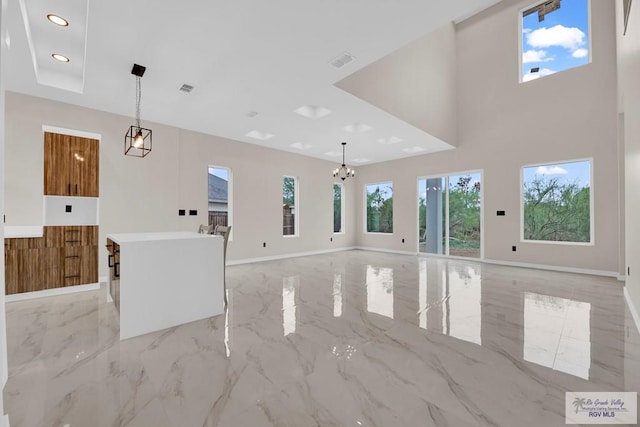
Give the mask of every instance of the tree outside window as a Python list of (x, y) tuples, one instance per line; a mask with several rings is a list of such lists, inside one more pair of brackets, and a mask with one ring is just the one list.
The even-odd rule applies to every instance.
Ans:
[(393, 233), (393, 184), (389, 183), (371, 184), (366, 185), (366, 216), (367, 232), (382, 233)]
[(566, 242), (591, 243), (591, 161), (579, 161), (556, 164), (532, 166), (523, 168), (523, 240)]

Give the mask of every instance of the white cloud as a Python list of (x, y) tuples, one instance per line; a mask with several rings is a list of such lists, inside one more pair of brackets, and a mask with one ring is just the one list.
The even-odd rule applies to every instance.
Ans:
[(544, 62), (552, 61), (555, 58), (551, 57), (547, 57), (547, 54), (545, 50), (529, 50), (523, 53), (522, 63), (525, 64), (527, 63)]
[(550, 75), (555, 73), (556, 71), (546, 68), (542, 68), (538, 71), (540, 72), (532, 73), (528, 73), (523, 75), (523, 82), (526, 82)]
[(576, 27), (566, 27), (562, 25), (557, 25), (550, 28), (543, 27), (532, 31), (526, 34), (526, 40), (529, 45), (534, 48), (546, 48), (554, 46), (559, 46), (574, 51), (584, 44), (586, 36), (583, 31)]
[(535, 174), (538, 175), (564, 175), (568, 173), (569, 172), (565, 169), (561, 167), (557, 166), (540, 166), (536, 169)]
[(533, 30), (529, 28), (525, 28), (524, 30), (523, 28), (523, 33), (526, 34), (530, 33)]
[(573, 57), (576, 58), (583, 58), (587, 56), (589, 52), (588, 51), (587, 49), (581, 48), (577, 48), (572, 54)]

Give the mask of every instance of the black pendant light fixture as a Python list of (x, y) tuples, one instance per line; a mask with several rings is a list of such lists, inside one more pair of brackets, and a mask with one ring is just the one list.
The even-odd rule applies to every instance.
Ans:
[(152, 146), (152, 130), (140, 126), (140, 111), (141, 89), (141, 78), (144, 74), (146, 70), (146, 67), (136, 64), (134, 64), (131, 72), (136, 78), (136, 124), (131, 126), (125, 136), (125, 146), (124, 151), (125, 155), (140, 157), (144, 157), (151, 152)]
[(343, 160), (342, 165), (338, 168), (333, 171), (333, 178), (339, 177), (343, 181), (347, 178), (355, 176), (355, 171), (345, 166), (345, 152), (346, 142), (342, 142)]

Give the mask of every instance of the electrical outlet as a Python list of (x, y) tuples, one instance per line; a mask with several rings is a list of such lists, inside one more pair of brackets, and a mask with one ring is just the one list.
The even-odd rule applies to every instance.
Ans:
[(192, 216), (196, 216), (197, 214), (197, 210), (189, 210), (189, 215)]
[(507, 213), (503, 210), (498, 210), (497, 212), (497, 216), (505, 216), (506, 214)]
[(72, 205), (65, 205), (65, 212), (67, 213), (71, 213), (72, 211)]
[(330, 239), (330, 242), (334, 241), (333, 240), (332, 236)]
[(402, 243), (405, 243), (405, 239), (403, 237), (402, 239)]
[(266, 248), (266, 242), (263, 242), (263, 248)]
[(512, 251), (515, 252), (517, 248), (515, 247), (517, 246), (512, 246)]
[(186, 211), (183, 209), (179, 209), (178, 214), (180, 216), (184, 216), (186, 215)]

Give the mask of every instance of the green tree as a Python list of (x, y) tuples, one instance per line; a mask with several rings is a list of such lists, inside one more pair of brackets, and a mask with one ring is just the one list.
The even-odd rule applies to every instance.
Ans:
[(576, 183), (561, 182), (557, 177), (552, 178), (539, 177), (524, 183), (524, 237), (528, 240), (581, 242), (590, 242), (590, 188), (586, 186), (581, 187)]
[(367, 231), (370, 232), (393, 233), (393, 197), (389, 194), (392, 190), (389, 188), (381, 188), (378, 185), (375, 190), (371, 192), (368, 187), (367, 192)]
[(283, 182), (283, 203), (291, 207), (295, 206), (295, 179), (292, 177), (284, 177)]
[(449, 243), (450, 247), (464, 247), (479, 248), (480, 244), (480, 182), (473, 182), (471, 176), (461, 176), (455, 181), (450, 179), (449, 186)]
[(338, 184), (333, 184), (333, 204), (334, 232), (341, 232), (342, 220), (341, 221), (342, 207), (342, 186)]

